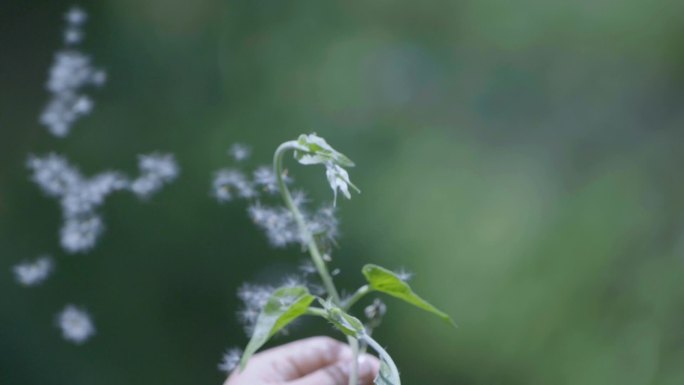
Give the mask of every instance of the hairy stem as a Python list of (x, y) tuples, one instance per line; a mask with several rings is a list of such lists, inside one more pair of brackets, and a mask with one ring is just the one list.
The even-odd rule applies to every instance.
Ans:
[[(292, 213), (296, 222), (302, 238), (307, 245), (308, 251), (325, 287), (328, 294), (335, 305), (341, 306), (341, 302), (340, 297), (318, 247), (306, 224), (303, 216), (299, 208), (295, 205), (290, 192), (283, 178), (283, 156), (285, 152), (300, 149), (300, 147), (296, 141), (288, 141), (280, 145), (274, 154), (273, 166), (279, 189), (287, 207)], [(349, 385), (357, 385), (358, 381), (358, 361), (359, 347), (358, 340), (348, 335), (347, 340), (353, 354), (354, 359), (351, 367), (349, 379)], [(309, 313), (319, 315), (314, 312)]]
[(289, 141), (280, 145), (277, 149), (274, 155), (273, 165), (277, 180), (279, 189), (287, 207), (291, 211), (298, 226), (301, 236), (305, 241), (313, 262), (322, 280), (328, 294), (336, 305), (340, 305), (340, 297), (324, 262), (317, 244), (313, 238), (299, 209), (294, 203), (290, 192), (283, 178), (282, 159), (285, 152), (289, 150), (295, 150), (299, 148), (297, 142), (293, 141)]

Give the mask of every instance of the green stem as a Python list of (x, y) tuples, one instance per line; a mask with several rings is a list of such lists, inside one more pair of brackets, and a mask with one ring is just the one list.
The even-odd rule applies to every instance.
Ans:
[[(279, 189), (287, 207), (292, 213), (296, 222), (302, 238), (307, 245), (308, 250), (329, 296), (331, 297), (334, 304), (340, 307), (341, 303), (339, 294), (330, 275), (316, 243), (307, 226), (302, 214), (296, 205), (295, 205), (290, 192), (283, 178), (282, 158), (286, 151), (301, 149), (299, 145), (296, 141), (288, 141), (280, 145), (274, 153), (273, 166)], [(358, 381), (358, 354), (359, 346), (358, 342), (355, 338), (348, 336), (347, 339), (353, 354), (354, 360), (351, 366), (349, 381), (349, 385), (357, 385)], [(314, 311), (309, 314), (321, 315)]]
[(274, 155), (273, 165), (279, 189), (287, 207), (292, 212), (299, 229), (301, 236), (305, 241), (313, 261), (327, 291), (336, 305), (340, 305), (340, 298), (338, 293), (321, 255), (320, 251), (307, 226), (302, 214), (296, 205), (295, 205), (290, 192), (283, 178), (282, 161), (283, 156), (286, 151), (300, 149), (296, 141), (289, 141), (280, 145), (277, 149)]
[(360, 287), (354, 294), (345, 301), (344, 300), (342, 308), (346, 311), (347, 311), (357, 302), (364, 296), (372, 291), (372, 289), (367, 285), (363, 285), (365, 286)]
[(307, 309), (305, 314), (310, 315), (322, 317), (327, 319), (327, 313), (324, 309), (312, 307), (310, 307)]
[[(390, 368), (390, 372), (398, 375), (399, 372), (394, 362), (385, 349), (380, 346), (373, 338), (367, 335), (360, 337), (372, 348), (376, 351), (381, 358), (387, 365)], [(400, 382), (396, 382), (396, 385), (400, 385)], [(381, 376), (382, 374), (382, 364), (381, 366)], [(396, 380), (399, 381), (399, 379), (397, 376)]]

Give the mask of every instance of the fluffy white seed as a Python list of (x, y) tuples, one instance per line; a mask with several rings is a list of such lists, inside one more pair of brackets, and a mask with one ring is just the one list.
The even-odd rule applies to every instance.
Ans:
[(240, 162), (248, 159), (251, 154), (251, 148), (245, 144), (239, 143), (235, 143), (230, 147), (228, 151), (229, 155), (233, 157), (236, 161)]
[(49, 256), (43, 256), (33, 261), (29, 261), (18, 264), (13, 267), (13, 271), (17, 282), (22, 285), (27, 287), (39, 285), (47, 279), (53, 270), (53, 259)]
[(68, 305), (57, 315), (57, 325), (61, 330), (63, 338), (76, 344), (81, 344), (85, 342), (95, 334), (95, 330), (94, 325), (88, 313), (72, 305)]
[(243, 352), (240, 348), (236, 348), (229, 349), (223, 354), (222, 359), (218, 366), (219, 370), (226, 373), (230, 373), (237, 367), (240, 362)]

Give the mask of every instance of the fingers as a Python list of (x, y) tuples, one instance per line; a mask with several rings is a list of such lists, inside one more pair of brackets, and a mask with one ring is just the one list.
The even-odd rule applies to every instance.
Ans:
[(245, 368), (245, 372), (251, 372), (260, 373), (260, 376), (273, 381), (287, 381), (296, 379), (318, 370), (332, 365), (340, 361), (345, 361), (351, 359), (351, 350), (347, 345), (328, 337), (313, 337), (290, 343), (265, 351), (254, 356)]
[[(353, 360), (350, 358), (335, 363), (315, 371), (299, 379), (289, 382), (288, 385), (346, 385), (349, 380), (351, 367)], [(376, 357), (365, 354), (359, 358), (358, 376), (360, 385), (370, 385), (377, 374), (380, 364)]]

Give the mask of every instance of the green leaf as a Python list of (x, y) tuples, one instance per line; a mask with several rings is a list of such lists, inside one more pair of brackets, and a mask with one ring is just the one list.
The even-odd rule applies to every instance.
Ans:
[(300, 163), (305, 165), (318, 164), (324, 164), (330, 162), (337, 164), (344, 167), (353, 167), (354, 163), (347, 157), (333, 148), (322, 138), (313, 133), (300, 135), (297, 140), (298, 150), (296, 150), (294, 156)]
[(389, 354), (371, 337), (367, 335), (363, 335), (361, 338), (379, 354), (381, 363), (379, 372), (373, 382), (377, 385), (401, 385), (399, 372), (395, 364)]
[(436, 308), (413, 292), (410, 286), (393, 272), (378, 265), (368, 264), (363, 267), (362, 271), (372, 289), (379, 291), (403, 300), (411, 304), (436, 315), (454, 326), (456, 326), (453, 320), (445, 313)]
[(283, 287), (274, 291), (259, 315), (257, 319), (253, 335), (246, 348), (241, 359), (240, 368), (243, 370), (247, 362), (255, 352), (263, 346), (273, 335), (295, 319), (304, 314), (315, 297), (311, 295), (306, 287), (300, 286), (294, 286), (290, 287)]

